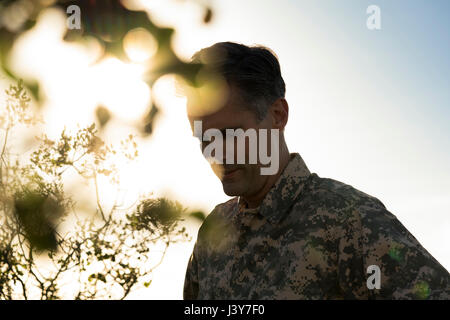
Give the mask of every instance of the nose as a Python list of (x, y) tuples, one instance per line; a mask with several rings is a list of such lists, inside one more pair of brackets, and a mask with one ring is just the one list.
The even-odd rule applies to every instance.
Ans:
[[(200, 148), (203, 155), (210, 163), (213, 163), (227, 165), (233, 165), (237, 163), (237, 156), (238, 152), (236, 143), (233, 138), (233, 140), (227, 144), (225, 138), (222, 138), (220, 142), (218, 141), (200, 141)], [(219, 137), (214, 139), (220, 139)]]

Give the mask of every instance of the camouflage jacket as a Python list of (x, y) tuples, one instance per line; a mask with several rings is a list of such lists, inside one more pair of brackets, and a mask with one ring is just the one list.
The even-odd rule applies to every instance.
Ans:
[[(450, 299), (449, 274), (421, 245), (415, 238), (379, 200), (348, 185), (310, 172), (299, 154), (294, 153), (279, 179), (266, 196), (258, 208), (250, 209), (237, 197), (215, 207), (200, 228), (195, 246), (189, 261), (184, 284), (184, 299)], [(375, 288), (376, 278), (368, 279), (377, 272), (367, 267), (374, 265), (379, 268), (379, 289)]]

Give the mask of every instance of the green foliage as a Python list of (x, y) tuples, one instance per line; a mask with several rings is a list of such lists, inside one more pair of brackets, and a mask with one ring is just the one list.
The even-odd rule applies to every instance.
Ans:
[[(124, 5), (122, 1), (100, 0), (95, 1), (87, 0), (72, 1), (68, 0), (43, 1), (27, 0), (3, 0), (0, 4), (0, 21), (3, 16), (8, 16), (4, 23), (0, 23), (0, 67), (4, 73), (13, 79), (17, 79), (15, 71), (11, 69), (8, 58), (11, 49), (19, 37), (34, 26), (38, 15), (49, 6), (60, 8), (65, 14), (67, 8), (73, 4), (79, 6), (81, 11), (81, 29), (67, 29), (64, 37), (65, 41), (77, 42), (81, 45), (86, 45), (86, 38), (95, 39), (103, 48), (104, 56), (112, 55), (124, 61), (129, 61), (124, 51), (123, 40), (128, 32), (137, 28), (146, 29), (157, 41), (157, 50), (153, 58), (145, 63), (147, 70), (145, 79), (151, 88), (157, 79), (166, 74), (176, 74), (190, 83), (196, 83), (196, 78), (201, 66), (200, 64), (189, 64), (178, 58), (171, 45), (175, 29), (162, 27), (154, 23), (147, 12), (131, 9)], [(144, 134), (152, 134), (154, 116), (158, 110), (154, 102), (150, 104), (148, 114), (144, 116), (138, 128)], [(40, 79), (36, 79), (25, 84), (39, 103), (42, 98), (39, 94)], [(213, 16), (213, 11), (205, 1), (197, 1), (204, 9), (203, 23), (211, 23)], [(100, 108), (96, 113), (101, 126), (105, 125), (111, 115)]]
[(165, 198), (158, 199), (147, 199), (142, 201), (138, 206), (135, 212), (126, 216), (134, 228), (138, 230), (153, 228), (164, 228), (171, 229), (179, 220), (184, 210), (181, 205)]
[(206, 216), (204, 212), (200, 211), (195, 211), (189, 214), (191, 215), (188, 215), (200, 221), (201, 222), (203, 222), (206, 218)]
[(57, 250), (57, 245), (55, 223), (62, 215), (66, 209), (61, 205), (62, 201), (50, 197), (50, 196), (40, 192), (28, 190), (24, 190), (22, 191), (18, 191), (14, 196), (14, 212), (27, 240), (31, 246), (38, 251), (47, 250)]
[[(146, 12), (132, 10), (124, 6), (121, 1), (99, 0), (68, 1), (2, 0), (0, 4), (0, 68), (6, 75), (19, 81), (6, 91), (7, 99), (0, 109), (0, 129), (3, 134), (0, 151), (0, 299), (22, 299), (35, 298), (48, 299), (69, 298), (84, 299), (107, 298), (124, 298), (140, 282), (147, 288), (151, 283), (151, 273), (161, 262), (170, 243), (187, 239), (186, 230), (178, 225), (185, 211), (180, 204), (166, 199), (145, 199), (124, 216), (116, 206), (107, 211), (102, 207), (99, 195), (99, 176), (107, 176), (112, 184), (119, 185), (118, 170), (112, 159), (119, 154), (130, 160), (138, 156), (137, 145), (132, 135), (124, 139), (118, 148), (108, 145), (100, 138), (94, 125), (80, 129), (75, 134), (64, 130), (56, 140), (43, 135), (39, 139), (39, 145), (24, 163), (9, 150), (10, 137), (17, 125), (31, 126), (41, 121), (29, 110), (29, 99), (25, 87), (37, 102), (42, 103), (40, 79), (29, 80), (25, 83), (19, 80), (9, 61), (10, 52), (19, 37), (34, 26), (38, 15), (51, 5), (65, 11), (70, 4), (81, 6), (82, 30), (67, 30), (63, 40), (77, 42), (84, 46), (86, 36), (96, 39), (103, 48), (105, 55), (113, 55), (123, 60), (128, 59), (123, 50), (123, 38), (131, 29), (144, 28), (157, 40), (157, 51), (153, 58), (145, 63), (148, 68), (145, 79), (151, 88), (159, 77), (171, 73), (176, 74), (194, 84), (201, 66), (188, 64), (178, 58), (171, 46), (174, 29), (156, 26)], [(96, 210), (90, 219), (81, 219), (76, 216), (76, 205), (64, 187), (64, 177), (68, 171), (74, 171), (95, 185)], [(152, 134), (158, 108), (155, 103), (151, 102), (147, 113), (137, 125), (144, 135)], [(95, 112), (101, 128), (107, 124), (112, 116), (105, 107), (99, 106)], [(209, 23), (214, 15), (210, 7), (205, 7), (204, 23)], [(59, 226), (70, 221), (77, 221), (63, 235)], [(65, 293), (61, 290), (67, 283), (74, 288)], [(202, 220), (205, 214), (196, 213), (192, 215)], [(161, 252), (160, 257), (154, 258), (154, 252)], [(149, 250), (156, 246), (163, 246), (157, 250)]]
[(6, 91), (7, 97), (8, 97), (5, 103), (5, 108), (2, 109), (0, 115), (0, 126), (6, 129), (14, 127), (18, 124), (33, 125), (38, 122), (29, 111), (28, 106), (30, 99), (26, 93), (23, 82), (22, 80), (19, 80), (17, 85), (11, 85)]
[[(97, 134), (95, 124), (71, 134), (64, 129), (58, 139), (51, 139), (44, 135), (38, 139), (39, 145), (28, 157), (17, 157), (10, 150), (8, 142), (17, 124), (31, 124), (32, 115), (29, 109), (29, 99), (21, 82), (6, 91), (7, 97), (4, 110), (6, 120), (2, 124), (3, 141), (0, 166), (0, 299), (55, 299), (64, 298), (68, 299), (125, 298), (135, 286), (141, 284), (144, 288), (150, 285), (152, 271), (161, 263), (169, 245), (175, 242), (188, 240), (186, 229), (179, 225), (186, 210), (178, 203), (167, 199), (146, 198), (125, 213), (114, 206), (107, 211), (102, 207), (98, 192), (99, 186), (98, 177), (102, 175), (114, 183), (119, 184), (118, 171), (112, 160), (118, 154), (131, 161), (138, 155), (135, 137), (131, 135), (122, 140), (119, 149), (107, 145)], [(65, 172), (72, 169), (83, 179), (94, 182), (95, 190), (96, 211), (88, 218), (79, 218), (76, 213), (77, 205), (72, 199), (71, 194), (64, 191)], [(64, 223), (68, 224), (63, 234), (60, 227)], [(62, 291), (68, 285), (72, 290)]]

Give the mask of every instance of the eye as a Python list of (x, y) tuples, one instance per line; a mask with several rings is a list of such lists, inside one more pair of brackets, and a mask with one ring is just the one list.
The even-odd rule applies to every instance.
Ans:
[(245, 130), (243, 128), (239, 127), (236, 127), (232, 128), (227, 128), (220, 130), (224, 138), (225, 136), (226, 138), (227, 134), (226, 130), (234, 130), (229, 134), (232, 135), (242, 135)]
[(245, 130), (242, 128), (232, 128), (233, 131), (228, 134), (225, 133), (225, 131), (223, 136), (226, 138), (228, 137), (233, 138), (240, 138), (245, 135)]

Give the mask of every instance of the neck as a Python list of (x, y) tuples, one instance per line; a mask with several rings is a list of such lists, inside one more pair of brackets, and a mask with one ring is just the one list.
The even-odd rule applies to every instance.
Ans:
[(278, 180), (283, 171), (288, 164), (290, 159), (289, 151), (285, 143), (280, 148), (280, 162), (279, 169), (276, 174), (268, 177), (265, 182), (261, 189), (254, 194), (250, 196), (243, 196), (243, 198), (247, 204), (249, 208), (256, 208), (261, 204), (265, 197), (272, 187)]

